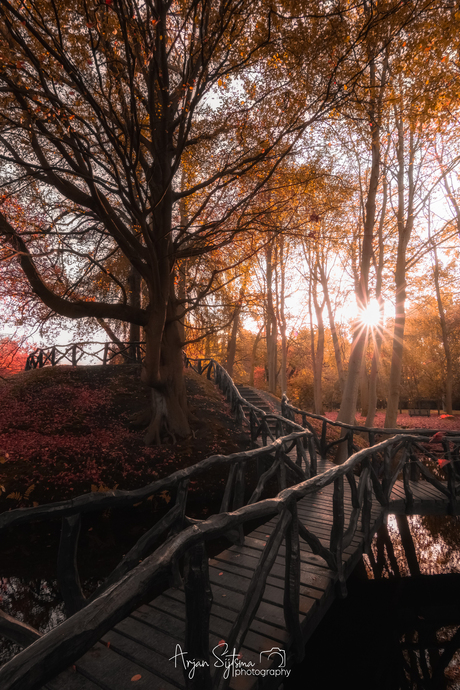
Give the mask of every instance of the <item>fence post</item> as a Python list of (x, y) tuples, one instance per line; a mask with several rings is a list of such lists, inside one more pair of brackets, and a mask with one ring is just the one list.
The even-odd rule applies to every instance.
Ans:
[(187, 690), (211, 690), (212, 686), (209, 659), (209, 621), (213, 597), (209, 579), (208, 559), (204, 543), (203, 541), (187, 552), (185, 556), (184, 577), (185, 603), (186, 613), (185, 646), (189, 659), (195, 659), (204, 663), (197, 664), (192, 675), (189, 668), (184, 668), (185, 686)]
[(287, 507), (292, 517), (286, 531), (285, 543), (286, 547), (285, 565), (284, 610), (286, 628), (290, 636), (295, 656), (296, 663), (300, 663), (304, 656), (304, 647), (302, 631), (300, 626), (299, 613), (301, 560), (300, 552), (299, 533), (299, 526), (296, 502), (294, 498)]
[(354, 437), (353, 430), (349, 430), (347, 434), (347, 448), (348, 458), (352, 456), (353, 454), (353, 439)]
[(344, 512), (344, 484), (343, 475), (334, 480), (333, 505), (333, 522), (330, 539), (330, 549), (336, 562), (339, 579), (340, 593), (342, 597), (346, 597), (346, 583), (344, 578), (342, 558), (343, 537), (344, 523), (345, 519)]
[(322, 425), (321, 433), (320, 448), (321, 457), (324, 461), (326, 458), (326, 440), (327, 428), (327, 424), (326, 420), (323, 420)]

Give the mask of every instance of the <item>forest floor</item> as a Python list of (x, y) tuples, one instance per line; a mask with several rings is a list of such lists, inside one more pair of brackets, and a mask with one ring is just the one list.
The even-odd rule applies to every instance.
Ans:
[[(232, 453), (246, 448), (248, 439), (235, 424), (225, 399), (213, 383), (191, 370), (186, 370), (186, 382), (190, 409), (194, 417), (192, 427), (194, 436), (184, 440), (147, 448), (143, 442), (144, 429), (133, 428), (132, 417), (149, 405), (149, 390), (140, 380), (140, 367), (133, 365), (49, 367), (20, 373), (0, 381), (0, 512), (22, 506), (26, 507), (74, 497), (83, 493), (118, 488), (128, 490), (138, 488), (211, 455)], [(222, 487), (225, 475), (217, 472), (207, 487), (208, 498)], [(198, 489), (198, 483), (191, 481), (191, 492)]]
[[(397, 426), (404, 429), (432, 429), (438, 431), (460, 430), (460, 413), (456, 410), (453, 415), (448, 415), (444, 414), (438, 415), (437, 411), (432, 411), (430, 416), (410, 416), (408, 412), (404, 412), (397, 417)], [(374, 423), (374, 427), (379, 428), (383, 428), (385, 419), (385, 411), (378, 411), (375, 416)], [(355, 424), (365, 426), (365, 418), (357, 412)], [(334, 411), (328, 412), (324, 415), (332, 421), (336, 420), (338, 412)]]

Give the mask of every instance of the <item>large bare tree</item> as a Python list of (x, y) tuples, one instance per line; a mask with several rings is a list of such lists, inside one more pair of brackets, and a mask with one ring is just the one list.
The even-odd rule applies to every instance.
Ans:
[[(142, 377), (152, 388), (153, 413), (146, 441), (158, 440), (165, 423), (175, 435), (190, 433), (182, 365), (182, 319), (187, 307), (175, 294), (176, 262), (221, 248), (252, 226), (251, 202), (311, 123), (345, 100), (364, 65), (356, 57), (367, 52), (361, 48), (388, 19), (388, 38), (412, 18), (414, 7), (393, 1), (360, 13), (356, 6), (344, 10), (342, 2), (279, 3), (276, 10), (263, 0), (183, 0), (108, 0), (98, 3), (87, 0), (0, 0), (0, 148), (5, 188), (22, 203), (30, 203), (34, 193), (55, 209), (50, 223), (41, 229), (49, 244), (47, 261), (54, 256), (61, 267), (60, 280), (46, 279), (35, 232), (16, 225), (6, 213), (0, 214), (0, 237), (14, 252), (34, 292), (52, 311), (69, 318), (90, 317), (123, 321), (143, 327), (147, 348)], [(122, 254), (133, 268), (145, 295), (143, 301), (129, 299), (129, 287), (105, 266), (115, 254)], [(88, 277), (99, 272), (113, 279), (113, 289), (104, 301), (88, 294)], [(207, 283), (201, 286), (193, 305), (212, 288), (213, 272)], [(241, 179), (249, 174), (251, 182), (242, 186)], [(178, 210), (181, 203), (187, 206), (185, 215)]]

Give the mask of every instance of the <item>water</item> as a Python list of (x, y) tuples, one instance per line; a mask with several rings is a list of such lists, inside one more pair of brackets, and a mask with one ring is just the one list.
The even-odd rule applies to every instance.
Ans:
[[(2, 610), (22, 622), (29, 624), (40, 632), (45, 633), (52, 629), (65, 620), (64, 606), (55, 581), (47, 581), (43, 579), (24, 579), (16, 577), (0, 578), (1, 606)], [(20, 651), (21, 647), (9, 640), (3, 639), (0, 648), (0, 663), (3, 664)]]
[(306, 647), (304, 661), (293, 669), (289, 680), (284, 683), (284, 690), (351, 687), (355, 690), (408, 690), (437, 689), (460, 690), (460, 523), (458, 517), (414, 516), (406, 518), (412, 540), (402, 539), (395, 516), (388, 516), (388, 531), (382, 529), (372, 542), (373, 558), (365, 557), (348, 581), (348, 597), (335, 602)]

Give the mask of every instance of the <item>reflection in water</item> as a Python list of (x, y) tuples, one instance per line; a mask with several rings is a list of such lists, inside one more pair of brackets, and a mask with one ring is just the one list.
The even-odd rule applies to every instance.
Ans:
[[(8, 614), (44, 633), (55, 627), (65, 619), (64, 606), (57, 587), (57, 583), (38, 579), (23, 580), (15, 577), (9, 578), (0, 578), (1, 609)], [(21, 650), (19, 646), (8, 640), (1, 638), (2, 642), (0, 646), (0, 664), (4, 663)]]
[(307, 645), (304, 662), (293, 669), (290, 679), (283, 685), (286, 690), (351, 686), (355, 690), (460, 690), (460, 520), (456, 517), (432, 516), (389, 516), (387, 525), (374, 537), (370, 555), (366, 556), (348, 581), (348, 598), (335, 602)]
[[(406, 576), (420, 574), (430, 575), (446, 573), (460, 573), (460, 518), (434, 515), (428, 516), (399, 516), (389, 515), (387, 529), (382, 528), (373, 540), (371, 557), (364, 556), (369, 578), (378, 577)], [(374, 571), (377, 564), (377, 572)]]

